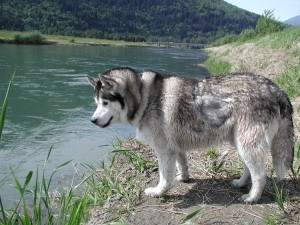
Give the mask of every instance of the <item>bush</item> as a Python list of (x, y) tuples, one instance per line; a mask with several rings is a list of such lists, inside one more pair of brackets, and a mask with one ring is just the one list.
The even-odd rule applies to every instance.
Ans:
[(245, 42), (245, 41), (255, 38), (257, 35), (256, 31), (254, 29), (250, 28), (246, 29), (245, 29), (240, 33), (239, 37), (239, 41)]
[(234, 42), (238, 40), (238, 35), (236, 34), (228, 34), (223, 37), (217, 40), (210, 45), (212, 46), (219, 46)]
[(263, 15), (260, 18), (257, 23), (256, 28), (257, 32), (260, 36), (264, 36), (264, 35), (276, 32), (283, 30), (284, 26), (283, 24), (275, 19), (273, 12), (275, 10), (265, 10)]
[(37, 32), (25, 33), (19, 33), (15, 34), (13, 39), (13, 43), (20, 44), (43, 44), (46, 39), (41, 33), (36, 31)]

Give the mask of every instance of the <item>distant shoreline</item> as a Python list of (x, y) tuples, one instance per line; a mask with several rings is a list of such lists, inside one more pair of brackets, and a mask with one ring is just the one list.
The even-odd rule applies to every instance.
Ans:
[(200, 49), (204, 47), (204, 44), (190, 43), (186, 43), (164, 42), (132, 42), (120, 40), (112, 40), (92, 38), (86, 38), (69, 36), (55, 35), (50, 35), (40, 34), (45, 40), (38, 43), (19, 43), (13, 40), (17, 34), (23, 36), (29, 35), (34, 32), (24, 32), (12, 31), (0, 30), (0, 44), (18, 44), (41, 45), (76, 45), (99, 46), (111, 46), (134, 47), (143, 47), (166, 48), (193, 48)]

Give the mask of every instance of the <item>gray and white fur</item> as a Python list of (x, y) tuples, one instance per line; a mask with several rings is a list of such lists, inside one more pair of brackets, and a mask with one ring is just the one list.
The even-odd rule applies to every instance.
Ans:
[(153, 148), (158, 159), (160, 179), (157, 186), (146, 188), (145, 193), (150, 196), (159, 196), (169, 189), (175, 176), (175, 167), (179, 175), (175, 178), (180, 181), (185, 181), (189, 179), (187, 151), (197, 149), (204, 149), (227, 141), (235, 147), (244, 165), (242, 177), (232, 181), (233, 186), (239, 188), (245, 186), (249, 177), (251, 177), (252, 185), (250, 192), (240, 198), (246, 203), (254, 203), (261, 197), (267, 176), (265, 165), (267, 160), (268, 151), (271, 151), (273, 162), (278, 180), (284, 179), (287, 171), (291, 166), (293, 158), (293, 140), (294, 136), (292, 118), (293, 109), (287, 96), (276, 84), (264, 77), (246, 73), (239, 73), (220, 76), (213, 76), (197, 79), (164, 74), (153, 71), (146, 71), (141, 74), (129, 67), (122, 67), (109, 70), (98, 78), (88, 77), (88, 81), (94, 88), (94, 98), (97, 104), (97, 108), (91, 119), (93, 123), (101, 127), (106, 127), (115, 122), (129, 123), (137, 128), (137, 139)]

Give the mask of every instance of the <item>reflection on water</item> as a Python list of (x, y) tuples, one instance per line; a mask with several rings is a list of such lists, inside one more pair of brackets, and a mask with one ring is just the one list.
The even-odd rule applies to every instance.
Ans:
[[(37, 165), (41, 165), (52, 145), (54, 146), (48, 167), (49, 171), (70, 159), (75, 163), (79, 162), (95, 164), (108, 153), (112, 144), (116, 137), (134, 137), (134, 129), (128, 125), (118, 124), (106, 129), (101, 129), (91, 124), (89, 120), (96, 106), (92, 98), (92, 89), (84, 79), (87, 74), (94, 76), (111, 68), (119, 66), (130, 66), (141, 71), (149, 69), (189, 76), (199, 76), (208, 75), (204, 68), (195, 66), (205, 60), (205, 55), (200, 50), (180, 49), (109, 47), (74, 46), (33, 46), (11, 45), (0, 45), (0, 51), (5, 54), (0, 54), (0, 102), (2, 103), (10, 77), (15, 70), (16, 72), (15, 82), (11, 90), (3, 135), (0, 145), (0, 191), (2, 200), (8, 202), (14, 199), (14, 193), (8, 184), (13, 183), (10, 174), (10, 169), (17, 171), (17, 177), (25, 176), (29, 170), (36, 170)], [(73, 170), (71, 166), (66, 173), (72, 176)]]

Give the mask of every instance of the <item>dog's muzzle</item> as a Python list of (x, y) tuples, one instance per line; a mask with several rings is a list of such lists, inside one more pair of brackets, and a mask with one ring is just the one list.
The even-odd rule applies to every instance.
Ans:
[(110, 125), (111, 122), (113, 118), (113, 116), (111, 116), (111, 117), (107, 123), (103, 125), (102, 125), (98, 123), (98, 119), (97, 118), (95, 119), (92, 118), (91, 121), (93, 123), (96, 125), (101, 127), (104, 128)]
[(91, 119), (91, 122), (95, 124), (96, 126), (97, 124), (97, 119)]

